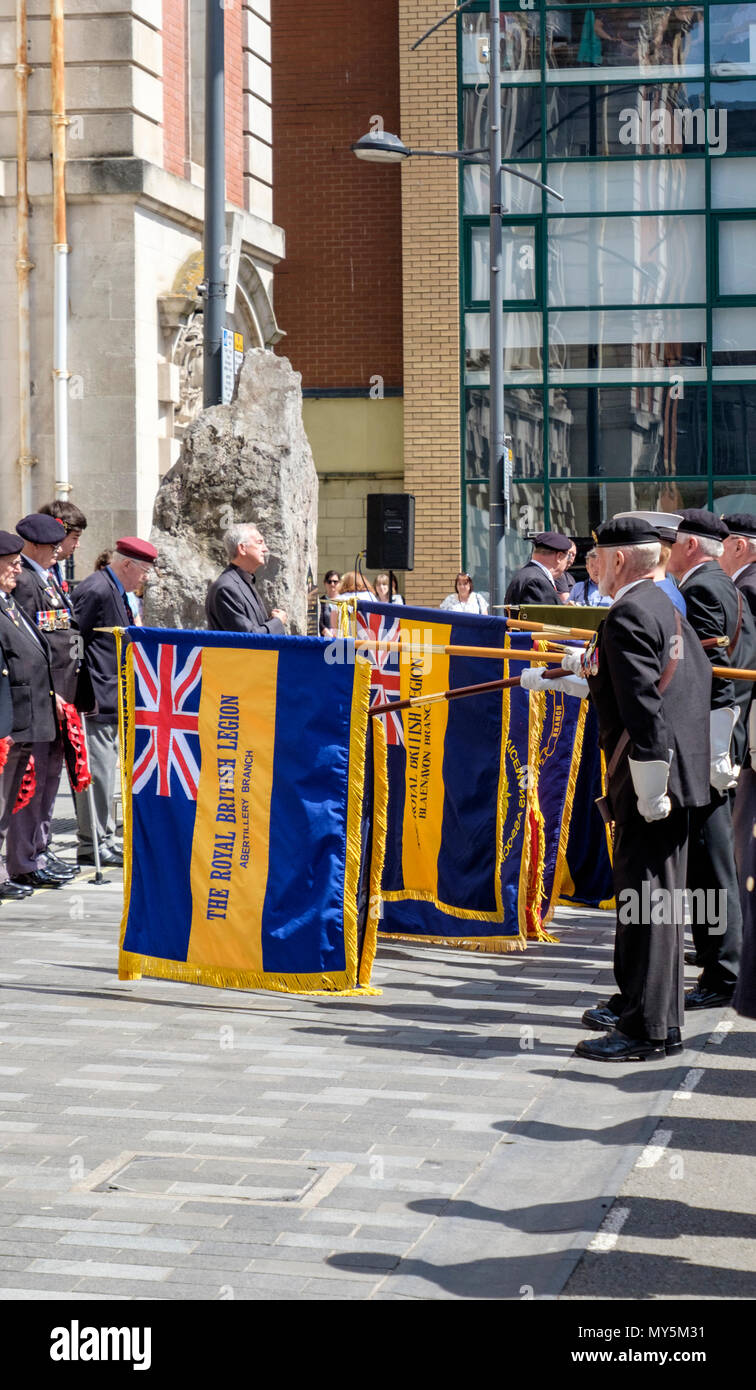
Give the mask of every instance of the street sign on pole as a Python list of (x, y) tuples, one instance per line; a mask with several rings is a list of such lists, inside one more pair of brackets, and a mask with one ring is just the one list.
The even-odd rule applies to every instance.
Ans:
[(235, 377), (235, 367), (234, 334), (231, 330), (224, 328), (222, 332), (222, 377), (221, 381), (222, 391), (221, 400), (222, 404), (228, 404), (232, 399)]

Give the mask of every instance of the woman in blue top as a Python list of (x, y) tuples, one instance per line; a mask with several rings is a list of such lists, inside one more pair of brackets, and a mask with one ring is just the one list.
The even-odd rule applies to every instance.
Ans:
[(568, 601), (572, 605), (595, 606), (610, 606), (612, 602), (611, 597), (601, 595), (597, 584), (598, 570), (598, 558), (596, 550), (592, 549), (586, 554), (585, 561), (589, 578), (584, 581), (577, 582), (573, 587)]

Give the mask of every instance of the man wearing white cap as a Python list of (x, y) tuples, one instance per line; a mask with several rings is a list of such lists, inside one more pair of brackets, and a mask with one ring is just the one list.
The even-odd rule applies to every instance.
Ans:
[(658, 532), (661, 544), (660, 561), (653, 575), (654, 581), (666, 594), (682, 614), (686, 614), (685, 600), (673, 578), (667, 574), (667, 566), (680, 523), (682, 519), (681, 514), (640, 510), (615, 514), (614, 521), (623, 518), (634, 517), (646, 522)]

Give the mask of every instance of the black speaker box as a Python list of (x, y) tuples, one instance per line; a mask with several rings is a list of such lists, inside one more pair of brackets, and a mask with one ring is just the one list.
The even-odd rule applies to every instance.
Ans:
[(414, 538), (415, 496), (406, 493), (396, 494), (367, 494), (367, 525), (366, 562), (368, 568), (407, 571), (414, 570)]

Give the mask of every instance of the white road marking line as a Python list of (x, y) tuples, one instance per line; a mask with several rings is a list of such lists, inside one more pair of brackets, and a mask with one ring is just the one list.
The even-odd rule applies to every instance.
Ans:
[(732, 1030), (733, 1026), (732, 1021), (722, 1020), (717, 1025), (713, 1033), (710, 1038), (710, 1041), (715, 1044), (720, 1045), (728, 1033)]
[(664, 1153), (672, 1137), (672, 1130), (657, 1129), (654, 1134), (649, 1145), (645, 1147), (637, 1161), (635, 1167), (644, 1169), (654, 1167)]
[(599, 1231), (588, 1244), (588, 1250), (594, 1252), (607, 1252), (616, 1246), (620, 1233), (630, 1213), (630, 1208), (613, 1208), (606, 1217)]
[(691, 1069), (684, 1078), (680, 1089), (675, 1091), (673, 1095), (673, 1099), (678, 1100), (687, 1100), (691, 1098), (693, 1091), (700, 1081), (704, 1073), (704, 1069)]

